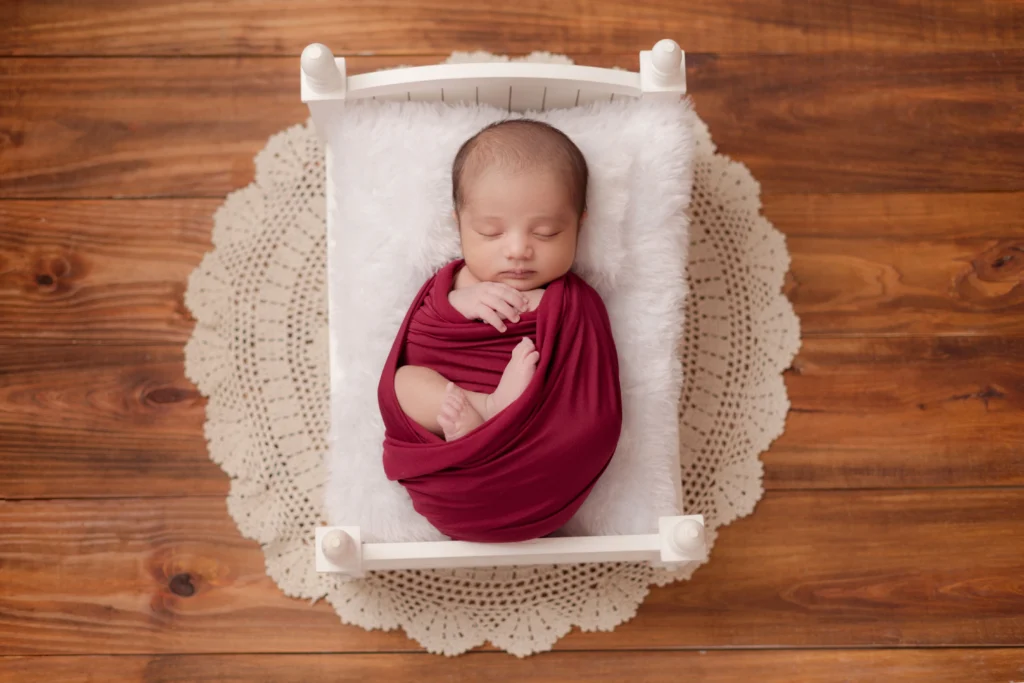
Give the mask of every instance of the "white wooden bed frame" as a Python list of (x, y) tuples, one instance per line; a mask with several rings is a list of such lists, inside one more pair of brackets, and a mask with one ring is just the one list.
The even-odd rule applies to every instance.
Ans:
[[(405, 101), (430, 101), (483, 103), (519, 112), (571, 107), (620, 97), (641, 98), (679, 98), (686, 93), (684, 54), (673, 40), (661, 40), (649, 51), (641, 51), (639, 72), (574, 65), (514, 62), (447, 64), (402, 68), (348, 76), (344, 58), (336, 58), (324, 44), (310, 44), (301, 55), (301, 98), (308, 106), (319, 135), (326, 141), (330, 116), (350, 101), (369, 98)], [(657, 534), (543, 538), (525, 542), (488, 544), (454, 541), (385, 543), (363, 543), (358, 526), (318, 527), (315, 538), (316, 570), (357, 577), (374, 570), (549, 564), (614, 561), (644, 561), (671, 567), (705, 560), (707, 549), (702, 515), (660, 517)]]

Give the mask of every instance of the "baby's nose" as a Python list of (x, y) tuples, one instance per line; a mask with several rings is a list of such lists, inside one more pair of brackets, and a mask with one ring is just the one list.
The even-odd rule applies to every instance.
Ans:
[(507, 254), (511, 257), (520, 258), (528, 257), (530, 250), (528, 240), (525, 239), (519, 236), (510, 236), (506, 243)]

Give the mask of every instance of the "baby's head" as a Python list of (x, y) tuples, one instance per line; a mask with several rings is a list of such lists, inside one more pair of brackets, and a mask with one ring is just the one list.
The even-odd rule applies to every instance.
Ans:
[(585, 211), (588, 171), (585, 159), (576, 145), (561, 131), (539, 121), (517, 119), (493, 123), (465, 142), (456, 155), (452, 172), (455, 215), (459, 228), (466, 268), (479, 280), (502, 282), (522, 291), (540, 287), (569, 272), (575, 256), (578, 233)]

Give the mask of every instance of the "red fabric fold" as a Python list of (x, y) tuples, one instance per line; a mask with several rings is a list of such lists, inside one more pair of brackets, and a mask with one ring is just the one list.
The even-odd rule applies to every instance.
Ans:
[[(581, 505), (613, 456), (621, 430), (622, 409), (616, 350), (606, 310), (597, 292), (572, 272), (549, 284), (537, 310), (523, 315), (519, 323), (508, 323), (505, 334), (480, 321), (467, 320), (449, 304), (448, 296), (463, 260), (452, 262), (426, 282), (411, 305), (393, 345), (380, 380), (377, 397), (385, 426), (383, 465), (387, 478), (399, 481), (409, 493), (415, 509), (444, 534), (460, 541), (513, 542), (546, 536), (564, 525)], [(429, 367), (467, 390), (489, 393), (495, 389), (512, 351), (524, 336), (533, 339), (540, 354), (537, 371), (523, 395), (497, 416), (451, 444), (412, 421), (399, 407), (394, 386), (396, 369), (407, 364)]]

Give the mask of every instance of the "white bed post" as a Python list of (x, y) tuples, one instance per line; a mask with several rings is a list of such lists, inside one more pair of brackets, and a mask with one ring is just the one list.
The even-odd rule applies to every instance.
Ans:
[(314, 124), (321, 139), (326, 142), (326, 124), (332, 109), (344, 105), (347, 76), (344, 58), (335, 58), (328, 47), (319, 43), (312, 43), (304, 49), (301, 56), (301, 77), (300, 84), (302, 101), (308, 105)]
[(664, 39), (657, 42), (651, 50), (640, 52), (640, 75), (642, 98), (656, 98), (677, 99), (686, 94), (686, 78), (684, 53), (676, 42), (670, 39)]
[(358, 527), (335, 527), (325, 531), (318, 539), (318, 558), (321, 554), (336, 570), (350, 577), (360, 577), (364, 575), (362, 564), (362, 546)]

